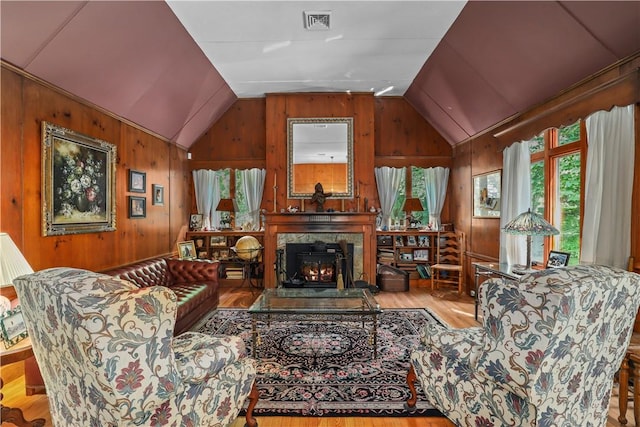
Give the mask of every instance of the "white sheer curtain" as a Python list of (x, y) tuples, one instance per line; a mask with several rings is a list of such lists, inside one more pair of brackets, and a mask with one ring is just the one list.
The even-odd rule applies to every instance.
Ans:
[(382, 225), (388, 225), (392, 212), (395, 201), (401, 186), (405, 182), (406, 168), (394, 168), (385, 166), (374, 169), (379, 199), (381, 204), (382, 214)]
[(449, 173), (450, 172), (449, 168), (437, 167), (432, 168), (428, 168), (424, 170), (424, 182), (426, 189), (426, 196), (427, 206), (429, 213), (429, 224), (433, 230), (439, 230), (441, 225), (441, 213), (446, 195)]
[(585, 198), (580, 262), (584, 264), (600, 264), (622, 268), (626, 268), (631, 248), (631, 210), (634, 170), (635, 149), (634, 132), (634, 105), (623, 107), (615, 107), (610, 112), (600, 111), (593, 114), (586, 119), (587, 138), (588, 143), (586, 173)]
[(243, 187), (242, 189), (247, 202), (248, 212), (244, 213), (240, 219), (240, 224), (243, 224), (243, 229), (257, 231), (260, 227), (260, 204), (262, 199), (266, 174), (266, 169), (253, 168), (253, 169), (242, 170), (238, 171), (242, 178)]
[(202, 169), (200, 170), (195, 170), (192, 172), (194, 183), (196, 203), (198, 214), (203, 214), (203, 227), (208, 230), (212, 229), (214, 227), (219, 223), (212, 218), (212, 213), (219, 202), (220, 196), (217, 183), (218, 183), (218, 178), (215, 171)]
[[(501, 229), (509, 222), (520, 214), (528, 210), (531, 205), (530, 153), (528, 140), (519, 143), (515, 143), (505, 149), (503, 153), (502, 196), (500, 218), (500, 225)], [(526, 236), (508, 234), (501, 231), (500, 236), (500, 251), (499, 258), (501, 263), (516, 264), (526, 264)]]

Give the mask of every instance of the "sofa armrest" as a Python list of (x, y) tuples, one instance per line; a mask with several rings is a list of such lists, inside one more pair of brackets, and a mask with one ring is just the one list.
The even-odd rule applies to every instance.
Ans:
[(421, 341), (428, 349), (435, 350), (448, 358), (458, 360), (462, 363), (469, 365), (475, 365), (483, 349), (484, 336), (485, 334), (481, 327), (474, 327), (458, 329), (454, 329), (436, 324), (429, 324), (424, 328)]
[(236, 336), (211, 336), (199, 333), (187, 332), (174, 338), (173, 345), (177, 367), (183, 381), (194, 383), (206, 381), (215, 376), (227, 366), (247, 357), (245, 345), (242, 339)]
[(171, 258), (166, 259), (167, 267), (173, 283), (196, 283), (207, 282), (218, 283), (218, 272), (219, 262), (214, 260), (214, 262), (202, 260), (183, 260)]

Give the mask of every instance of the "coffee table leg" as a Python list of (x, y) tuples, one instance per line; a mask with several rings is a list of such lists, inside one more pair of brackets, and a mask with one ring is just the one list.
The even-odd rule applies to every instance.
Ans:
[(377, 332), (377, 324), (378, 324), (377, 320), (377, 316), (375, 313), (373, 316), (373, 339), (374, 355), (374, 359), (377, 359)]

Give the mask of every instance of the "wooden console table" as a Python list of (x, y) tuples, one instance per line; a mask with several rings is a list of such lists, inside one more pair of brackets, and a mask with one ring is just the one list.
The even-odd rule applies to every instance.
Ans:
[[(4, 366), (10, 364), (22, 361), (33, 356), (33, 352), (30, 340), (28, 337), (6, 350), (0, 342), (0, 365)], [(6, 407), (0, 403), (0, 421), (11, 423), (19, 427), (42, 427), (45, 423), (45, 419), (37, 419), (30, 421), (25, 420), (21, 409)], [(3, 385), (2, 378), (0, 378), (0, 389)], [(0, 391), (0, 400), (3, 398), (2, 394)]]
[(264, 250), (263, 254), (265, 269), (264, 288), (274, 288), (276, 284), (276, 276), (274, 267), (276, 263), (276, 251), (278, 243), (278, 234), (287, 233), (353, 233), (362, 234), (363, 240), (363, 272), (366, 277), (371, 278), (375, 277), (376, 263), (376, 233), (375, 222), (376, 214), (368, 212), (300, 212), (296, 213), (266, 213), (264, 240)]

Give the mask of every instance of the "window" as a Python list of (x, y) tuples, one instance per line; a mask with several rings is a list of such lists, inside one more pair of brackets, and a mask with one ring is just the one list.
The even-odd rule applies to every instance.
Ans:
[(424, 210), (420, 212), (407, 213), (417, 220), (419, 220), (421, 225), (425, 226), (429, 224), (429, 214), (427, 206), (426, 191), (426, 187), (424, 181), (424, 169), (422, 168), (411, 166), (411, 191), (412, 197), (419, 199), (422, 205)]
[(542, 263), (550, 249), (571, 253), (570, 264), (577, 264), (579, 260), (580, 240), (581, 203), (583, 191), (581, 178), (582, 156), (586, 147), (584, 125), (579, 121), (571, 125), (557, 129), (549, 129), (532, 139), (529, 146), (531, 154), (531, 206), (533, 211), (543, 216), (559, 230), (560, 234), (550, 239), (535, 236), (532, 240), (532, 259)]

